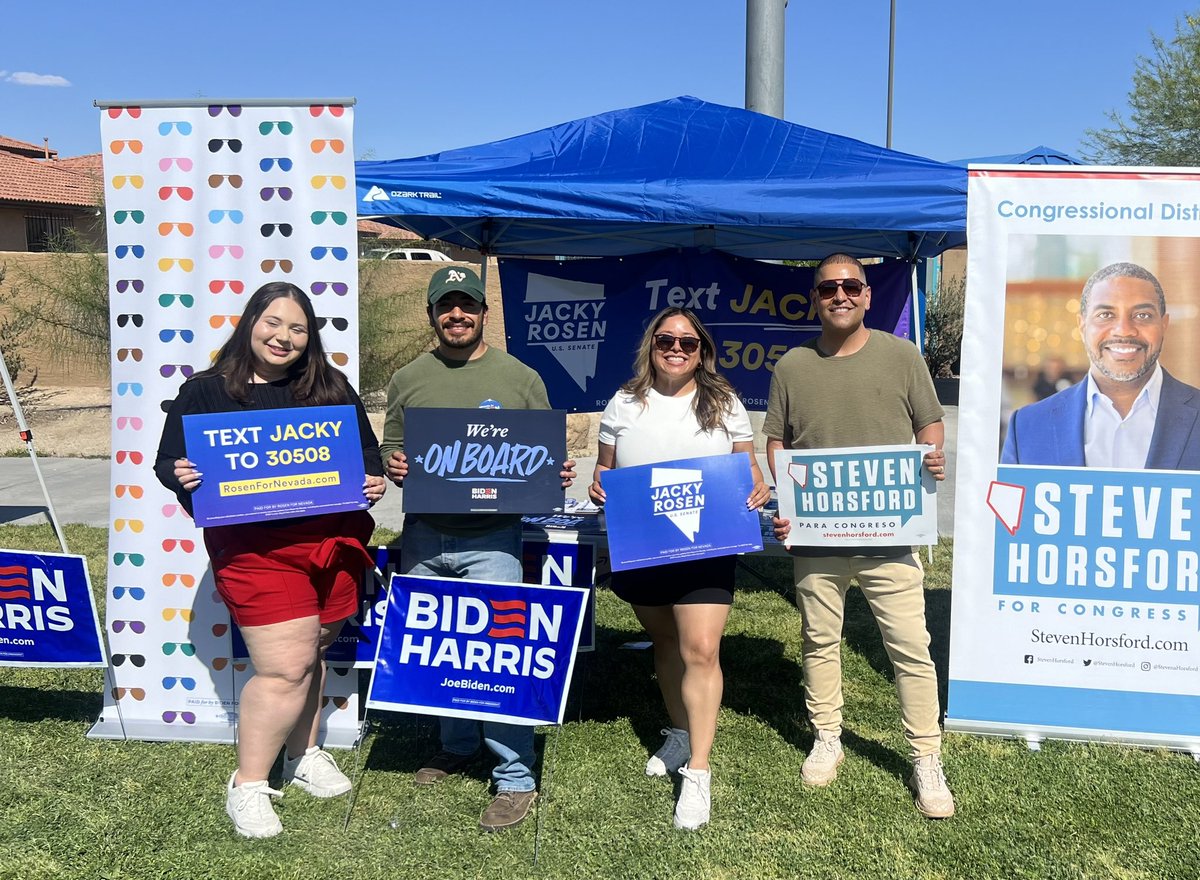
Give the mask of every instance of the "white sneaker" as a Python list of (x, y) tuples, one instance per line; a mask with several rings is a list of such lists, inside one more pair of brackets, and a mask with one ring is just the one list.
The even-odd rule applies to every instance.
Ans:
[(818, 730), (813, 747), (802, 766), (802, 781), (807, 785), (820, 787), (827, 786), (836, 779), (838, 766), (844, 761), (844, 753), (839, 734)]
[(709, 822), (711, 810), (711, 770), (695, 770), (683, 765), (678, 771), (681, 781), (680, 795), (675, 807), (673, 822), (675, 828), (682, 830), (695, 830)]
[(647, 761), (645, 769), (645, 775), (653, 777), (661, 777), (678, 772), (679, 768), (685, 764), (690, 757), (690, 738), (687, 731), (676, 728), (665, 728), (660, 731), (666, 738), (663, 744)]
[(299, 758), (285, 758), (283, 773), (284, 782), (294, 784), (314, 796), (320, 798), (329, 798), (345, 794), (351, 790), (353, 784), (339, 769), (333, 757), (327, 752), (313, 745)]
[(247, 838), (270, 838), (282, 832), (283, 827), (271, 804), (271, 798), (283, 796), (281, 792), (270, 788), (266, 780), (235, 785), (236, 771), (231, 776), (227, 785), (226, 812), (233, 822), (237, 833)]
[(917, 759), (914, 763), (914, 769), (908, 783), (915, 795), (915, 806), (925, 818), (937, 819), (953, 817), (955, 810), (955, 803), (946, 781), (939, 754), (931, 754)]

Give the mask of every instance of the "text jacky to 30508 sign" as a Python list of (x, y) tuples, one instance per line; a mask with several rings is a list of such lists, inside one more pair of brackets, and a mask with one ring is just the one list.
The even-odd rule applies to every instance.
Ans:
[(195, 525), (203, 527), (361, 509), (368, 507), (362, 489), (365, 473), (356, 409), (349, 405), (186, 415), (182, 418), (188, 456), (204, 477), (193, 497)]

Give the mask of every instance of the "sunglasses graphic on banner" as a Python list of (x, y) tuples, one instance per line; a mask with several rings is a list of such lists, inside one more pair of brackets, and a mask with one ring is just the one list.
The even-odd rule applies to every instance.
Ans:
[(332, 325), (335, 330), (342, 331), (348, 329), (349, 324), (348, 319), (340, 317), (327, 318), (318, 316), (317, 319), (317, 325), (318, 329), (324, 329), (327, 324)]
[(159, 295), (158, 299), (159, 305), (165, 308), (170, 306), (176, 302), (185, 308), (193, 308), (195, 301), (193, 295), (189, 294), (181, 294), (165, 293)]
[(293, 124), (288, 121), (265, 121), (259, 124), (258, 131), (264, 136), (272, 133), (276, 129), (281, 135), (289, 135), (293, 132), (294, 128)]
[(276, 164), (280, 170), (284, 172), (292, 171), (293, 165), (293, 159), (286, 157), (267, 157), (260, 160), (259, 165), (261, 171), (270, 171)]
[[(221, 187), (227, 185), (235, 189), (240, 189), (243, 183), (243, 176), (236, 174), (219, 174), (215, 173), (209, 175), (207, 180), (210, 188), (216, 189)], [(239, 220), (234, 222), (241, 222)]]
[(171, 134), (172, 130), (178, 131), (179, 134), (186, 136), (192, 134), (192, 126), (190, 122), (184, 121), (169, 121), (158, 124), (158, 132), (162, 137)]
[(123, 224), (128, 220), (135, 224), (143, 224), (145, 217), (144, 211), (139, 210), (119, 210), (114, 213), (114, 221), (118, 224)]
[(210, 105), (208, 108), (208, 113), (210, 117), (219, 117), (223, 111), (228, 112), (231, 117), (240, 117), (243, 108), (239, 105)]
[(144, 281), (140, 279), (121, 279), (116, 281), (115, 288), (118, 293), (124, 293), (131, 289), (137, 293), (142, 293), (144, 290)]
[(127, 595), (132, 599), (136, 601), (140, 601), (144, 599), (146, 594), (145, 589), (141, 587), (114, 586), (112, 589), (112, 594), (115, 599), (121, 599)]
[(240, 294), (244, 293), (245, 287), (244, 283), (240, 280), (215, 279), (209, 282), (209, 289), (211, 293), (220, 293), (226, 288), (236, 294)]
[(190, 344), (194, 339), (194, 331), (185, 328), (183, 329), (166, 329), (160, 330), (159, 335), (160, 340), (167, 343), (177, 337)]
[(144, 667), (146, 660), (145, 656), (140, 654), (112, 654), (113, 665), (117, 667), (122, 666), (128, 660), (131, 665), (139, 668)]
[[(243, 211), (235, 209), (216, 209), (208, 211), (208, 218), (210, 223), (217, 224), (226, 219), (235, 224), (241, 224), (244, 218)], [(210, 177), (210, 186), (213, 185)], [(214, 178), (220, 175), (213, 175)]]
[(108, 117), (114, 119), (119, 118), (122, 114), (126, 114), (135, 119), (140, 118), (142, 111), (141, 107), (129, 107), (123, 106), (121, 107), (111, 107), (107, 109)]
[(144, 423), (142, 417), (132, 416), (121, 416), (116, 419), (116, 425), (119, 430), (129, 430), (138, 431), (142, 430)]
[(293, 228), (291, 224), (285, 223), (263, 223), (260, 228), (260, 232), (263, 237), (269, 237), (277, 232), (283, 237), (290, 237), (293, 232)]
[(208, 141), (208, 151), (212, 153), (217, 153), (224, 149), (227, 149), (234, 153), (240, 153), (243, 145), (241, 140), (236, 138), (230, 139), (213, 138)]
[(311, 215), (312, 222), (316, 225), (322, 225), (327, 219), (338, 225), (346, 225), (348, 218), (346, 212), (334, 211), (314, 211)]
[(310, 144), (310, 148), (312, 152), (318, 154), (322, 152), (327, 148), (337, 154), (342, 154), (345, 149), (345, 144), (343, 140), (339, 139), (313, 139)]
[(127, 494), (134, 499), (141, 499), (144, 493), (144, 489), (141, 485), (123, 484), (117, 484), (114, 488), (114, 493), (116, 497), (121, 498)]
[(177, 583), (186, 588), (194, 588), (196, 583), (196, 579), (194, 575), (186, 573), (165, 573), (161, 579), (163, 586), (168, 587), (174, 586)]
[(194, 233), (194, 224), (187, 222), (160, 222), (157, 228), (159, 236), (166, 237), (174, 233), (177, 233), (185, 237), (191, 237)]
[(327, 290), (332, 292), (338, 296), (344, 296), (348, 294), (349, 286), (346, 282), (333, 282), (317, 281), (310, 284), (310, 291), (315, 296), (323, 295)]
[(116, 322), (118, 326), (123, 328), (132, 323), (134, 327), (142, 327), (144, 320), (144, 316), (140, 314), (124, 313), (117, 316)]
[(159, 160), (158, 166), (161, 171), (165, 172), (171, 169), (172, 166), (178, 167), (181, 171), (190, 172), (194, 166), (193, 159), (186, 157), (165, 157)]

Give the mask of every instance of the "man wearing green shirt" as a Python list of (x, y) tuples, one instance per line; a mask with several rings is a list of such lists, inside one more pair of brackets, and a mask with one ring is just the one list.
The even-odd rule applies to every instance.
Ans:
[[(922, 462), (936, 480), (945, 479), (943, 412), (924, 361), (911, 342), (863, 325), (872, 300), (863, 265), (851, 256), (834, 253), (817, 266), (813, 292), (822, 329), (817, 339), (788, 351), (775, 366), (764, 424), (769, 462), (774, 476), (776, 450), (896, 445), (915, 442), (934, 446)], [(926, 628), (922, 566), (911, 546), (845, 548), (793, 547), (796, 593), (802, 617), (802, 654), (806, 706), (815, 735), (814, 745), (802, 768), (802, 781), (819, 787), (832, 783), (844, 758), (841, 740), (842, 725), (841, 642), (845, 600), (852, 579), (857, 581), (876, 618), (893, 670), (914, 771), (908, 783), (915, 793), (917, 809), (928, 818), (946, 818), (954, 814), (954, 800), (945, 780), (940, 759), (941, 737), (936, 673), (929, 651), (930, 637)], [(776, 535), (782, 542), (790, 532), (789, 520), (775, 519)]]
[[(488, 316), (485, 292), (478, 276), (468, 268), (450, 265), (433, 273), (428, 290), (428, 316), (437, 338), (437, 346), (396, 372), (390, 381), (381, 451), (388, 476), (400, 486), (409, 471), (404, 448), (404, 415), (406, 407), (550, 409), (546, 388), (536, 373), (505, 352), (491, 347), (482, 339)], [(520, 516), (499, 514), (406, 514), (401, 539), (401, 566), (403, 574), (518, 583), (522, 580)], [(456, 718), (441, 718), (441, 748), (413, 777), (418, 784), (434, 785), (471, 762), (483, 743), (498, 761), (492, 775), (498, 792), (479, 822), (483, 829), (496, 832), (525, 820), (537, 796), (534, 775), (534, 727)], [(565, 488), (575, 477), (573, 461), (566, 461), (561, 474)]]

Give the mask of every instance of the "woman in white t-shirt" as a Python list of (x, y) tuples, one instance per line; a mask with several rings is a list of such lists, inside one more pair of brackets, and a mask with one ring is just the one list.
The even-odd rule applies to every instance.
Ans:
[[(735, 555), (612, 573), (613, 591), (630, 604), (653, 641), (656, 673), (671, 724), (662, 747), (647, 761), (645, 774), (659, 777), (679, 772), (681, 788), (674, 815), (674, 827), (691, 830), (707, 823), (710, 813), (710, 755), (724, 683), (718, 657), (720, 641), (733, 599)], [(597, 464), (589, 495), (599, 505), (606, 501), (599, 474), (612, 468), (736, 452), (749, 452), (755, 488), (745, 503), (749, 509), (761, 508), (771, 497), (753, 453), (753, 431), (745, 409), (729, 382), (716, 371), (715, 341), (690, 309), (668, 307), (655, 316), (641, 340), (635, 361), (635, 376), (613, 396), (601, 419)]]

